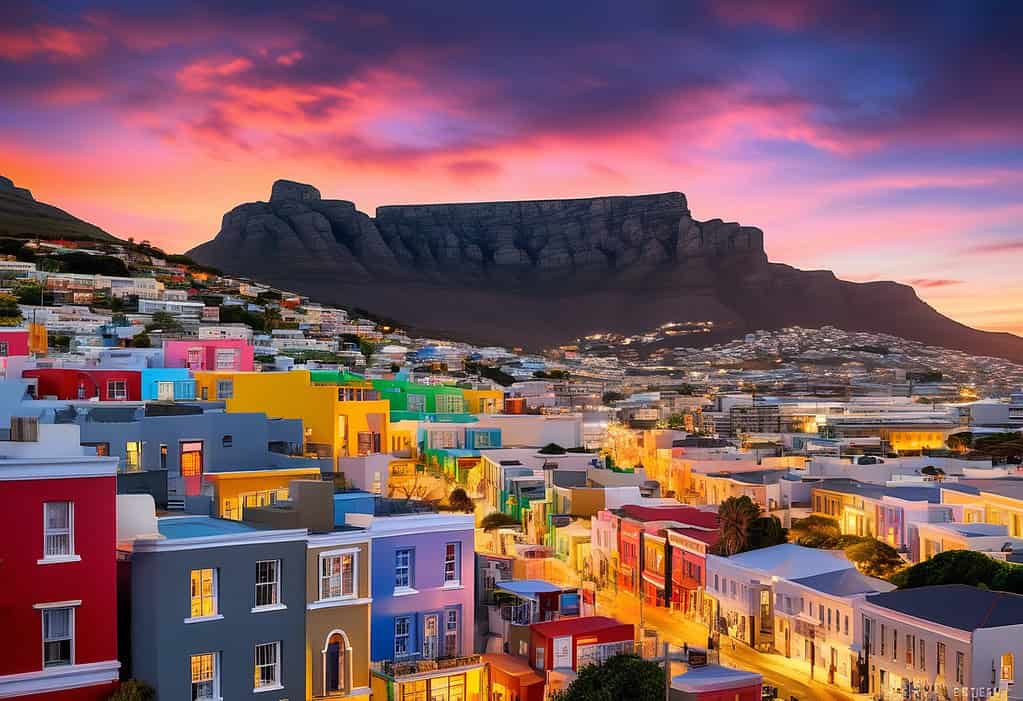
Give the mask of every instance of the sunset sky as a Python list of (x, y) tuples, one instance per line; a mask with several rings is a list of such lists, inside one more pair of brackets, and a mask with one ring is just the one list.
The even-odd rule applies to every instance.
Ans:
[(134, 236), (180, 252), (215, 235), (223, 213), (239, 202), (267, 199), (272, 181), (282, 177), (313, 183), (328, 197), (353, 200), (364, 212), (389, 203), (519, 199), (684, 191), (695, 217), (733, 220), (763, 228), (770, 259), (806, 268), (829, 268), (845, 279), (906, 281), (940, 311), (979, 328), (1023, 332), (1023, 2), (803, 2), (795, 0), (702, 2), (487, 2), (330, 2), (96, 3), (56, 1), (8, 3), (0, 29), (0, 172), (35, 194), (122, 237)]

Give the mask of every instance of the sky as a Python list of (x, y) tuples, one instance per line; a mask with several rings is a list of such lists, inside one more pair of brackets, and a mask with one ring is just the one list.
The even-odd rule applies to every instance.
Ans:
[(546, 198), (684, 191), (695, 219), (720, 218), (762, 228), (769, 258), (803, 268), (825, 268), (853, 281), (894, 280), (907, 283), (938, 310), (975, 327), (1023, 334), (1023, 22), (1023, 2), (852, 2), (795, 0), (486, 2), (457, 0), (388, 2), (88, 2), (54, 0), (8, 6), (0, 32), (0, 172), (36, 195), (112, 232), (180, 252), (216, 235), (223, 213), (241, 202), (266, 200), (275, 178), (314, 183), (326, 197), (351, 200), (370, 214), (380, 204)]

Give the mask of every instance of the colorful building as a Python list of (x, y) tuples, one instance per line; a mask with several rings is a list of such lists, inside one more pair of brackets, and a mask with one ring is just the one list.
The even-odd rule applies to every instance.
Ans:
[(196, 399), (195, 384), (190, 371), (186, 368), (143, 368), (141, 372), (141, 399), (145, 401), (189, 401)]
[(218, 338), (200, 339), (168, 340), (163, 343), (165, 368), (186, 368), (192, 371), (226, 371), (245, 372), (252, 371), (254, 367), (254, 347), (246, 339)]
[(547, 676), (547, 694), (566, 688), (575, 679), (577, 671), (590, 664), (600, 664), (616, 654), (633, 652), (636, 634), (633, 624), (620, 622), (612, 618), (601, 616), (587, 616), (534, 624), (530, 626), (531, 634), (526, 657), (535, 671)]
[(0, 696), (45, 701), (102, 701), (112, 692), (119, 675), (117, 618), (116, 529), (116, 459), (83, 454), (76, 426), (37, 425), (31, 420), (21, 418), (14, 441), (0, 441), (0, 482), (4, 498), (0, 519), (5, 535), (0, 541), (0, 622), (10, 642), (0, 660)]
[(36, 368), (23, 371), (22, 377), (28, 380), (34, 380), (34, 388), (29, 388), (36, 398), (50, 398), (64, 400), (137, 401), (141, 400), (141, 374), (139, 370), (117, 369), (69, 368)]

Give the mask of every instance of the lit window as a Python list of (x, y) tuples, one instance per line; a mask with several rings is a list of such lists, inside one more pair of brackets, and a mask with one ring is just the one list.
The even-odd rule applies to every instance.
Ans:
[(355, 582), (356, 552), (345, 552), (343, 553), (326, 553), (320, 555), (320, 600), (351, 598), (356, 596)]
[(191, 570), (191, 618), (199, 618), (213, 616), (218, 614), (216, 569)]
[(957, 651), (955, 658), (955, 680), (956, 684), (961, 684), (965, 683), (965, 676), (964, 653)]
[(57, 559), (73, 556), (73, 509), (72, 502), (44, 502), (44, 559)]
[(459, 568), (460, 543), (447, 543), (445, 547), (444, 582), (447, 585), (460, 583)]
[(130, 441), (125, 443), (125, 472), (139, 472), (141, 469), (141, 443), (136, 441)]
[(219, 693), (218, 674), (215, 653), (210, 653), (191, 655), (191, 701), (212, 701), (218, 698)]
[(107, 382), (107, 398), (110, 400), (127, 400), (128, 396), (127, 389), (127, 383), (123, 380), (111, 380)]
[(396, 659), (407, 657), (409, 653), (410, 625), (410, 619), (407, 617), (397, 617), (395, 621), (394, 652)]
[(73, 644), (73, 608), (51, 608), (42, 610), (43, 632), (43, 661), (44, 667), (62, 666), (72, 664)]
[(280, 686), (280, 641), (255, 645), (254, 689), (274, 688)]
[(276, 606), (281, 603), (280, 592), (280, 560), (271, 560), (269, 561), (258, 561), (256, 565), (255, 606), (258, 608), (263, 607)]
[(1007, 681), (1014, 681), (1014, 655), (1011, 653), (1006, 653), (1001, 656), (1001, 679)]
[(412, 549), (401, 549), (396, 551), (395, 562), (395, 589), (411, 588), (413, 582), (412, 573), (413, 556), (414, 552)]

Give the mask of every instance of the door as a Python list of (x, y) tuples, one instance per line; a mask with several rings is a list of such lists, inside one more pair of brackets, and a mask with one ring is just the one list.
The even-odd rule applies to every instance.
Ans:
[(201, 493), (203, 464), (203, 443), (199, 442), (181, 442), (180, 447), (180, 470), (186, 496), (197, 496)]
[(424, 617), (423, 659), (435, 659), (438, 655), (439, 616), (435, 614), (429, 614)]
[(326, 693), (341, 691), (342, 687), (341, 662), (341, 642), (333, 639), (327, 647), (327, 651), (325, 657), (325, 673)]
[(572, 669), (572, 636), (564, 636), (553, 639), (553, 667), (557, 669), (561, 668)]
[(162, 381), (157, 383), (157, 399), (163, 401), (174, 401), (174, 382)]

